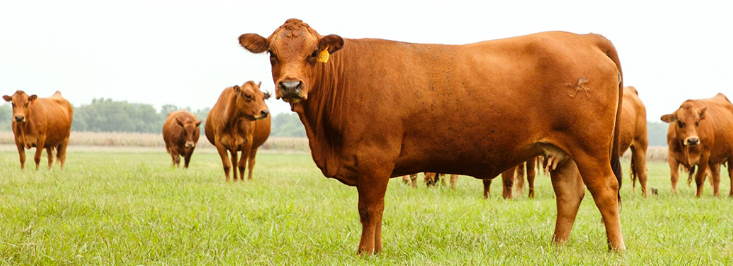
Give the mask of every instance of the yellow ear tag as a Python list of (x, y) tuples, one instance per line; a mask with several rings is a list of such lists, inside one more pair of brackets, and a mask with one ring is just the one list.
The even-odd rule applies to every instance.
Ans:
[(329, 59), (330, 55), (330, 54), (327, 49), (323, 49), (318, 55), (317, 57), (317, 61), (323, 63), (327, 63)]

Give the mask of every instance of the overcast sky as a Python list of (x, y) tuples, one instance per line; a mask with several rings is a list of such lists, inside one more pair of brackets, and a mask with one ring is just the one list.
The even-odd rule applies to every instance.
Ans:
[[(349, 3), (338, 1), (40, 1), (0, 1), (0, 94), (10, 94), (19, 88), (46, 97), (58, 88), (76, 106), (100, 97), (159, 105), (170, 104), (195, 108), (211, 107), (223, 88), (249, 80), (263, 81), (263, 88), (273, 91), (269, 62), (265, 54), (250, 54), (237, 43), (239, 34), (252, 32), (267, 36), (287, 19), (293, 17), (302, 19), (322, 34), (338, 34), (346, 38), (373, 37), (411, 42), (460, 44), (552, 30), (602, 34), (613, 42), (620, 54), (626, 85), (635, 85), (646, 105), (650, 121), (659, 121), (659, 116), (672, 111), (686, 98), (709, 98), (719, 91), (733, 97), (733, 9), (726, 2), (680, 1), (685, 4), (647, 1), (542, 1), (534, 2), (512, 1), (474, 1), (483, 3), (452, 1), (424, 1), (404, 3), (400, 1)], [(273, 112), (290, 112), (287, 105), (273, 99), (268, 102)]]

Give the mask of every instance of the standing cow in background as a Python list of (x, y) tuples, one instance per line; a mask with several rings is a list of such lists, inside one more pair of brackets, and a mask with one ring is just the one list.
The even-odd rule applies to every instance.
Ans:
[(710, 173), (712, 177), (712, 183), (715, 196), (719, 196), (720, 172), (720, 164), (727, 162), (729, 167), (728, 172), (731, 184), (730, 196), (733, 196), (733, 171), (730, 167), (733, 163), (733, 105), (724, 94), (719, 93), (712, 98), (695, 100), (685, 100), (675, 112), (661, 116), (662, 121), (669, 123), (667, 138), (668, 146), (668, 161), (671, 173), (672, 192), (676, 193), (680, 164), (689, 169), (698, 169), (689, 171), (695, 173), (696, 197), (701, 197), (706, 173)]
[[(257, 148), (265, 142), (270, 132), (270, 123), (269, 111), (265, 101), (271, 95), (260, 91), (260, 84), (256, 84), (252, 81), (248, 81), (241, 86), (236, 85), (225, 89), (220, 96), (208, 115), (205, 127), (205, 134), (210, 143), (215, 146), (222, 162), (227, 182), (230, 181), (230, 169), (234, 166), (238, 167), (239, 173), (235, 167), (232, 178), (237, 182), (238, 176), (243, 179), (247, 163), (249, 163), (249, 179), (252, 179), (252, 174)], [(242, 153), (241, 159), (238, 161), (238, 152)], [(228, 157), (227, 151), (231, 157), (231, 161)]]
[(631, 171), (632, 188), (635, 188), (637, 177), (641, 188), (641, 192), (644, 197), (648, 196), (647, 187), (646, 153), (648, 145), (648, 140), (646, 114), (645, 107), (638, 96), (638, 92), (635, 87), (629, 86), (624, 88), (624, 96), (622, 105), (619, 149), (619, 156), (623, 155), (627, 149), (631, 149), (631, 163), (630, 167)]
[(8, 102), (11, 102), (13, 115), (12, 123), (12, 127), (19, 156), (21, 168), (24, 169), (25, 159), (25, 149), (36, 148), (34, 159), (36, 168), (38, 170), (43, 149), (46, 148), (49, 170), (52, 166), (54, 149), (61, 168), (63, 169), (66, 157), (66, 150), (68, 145), (73, 116), (73, 107), (67, 100), (62, 97), (60, 92), (56, 91), (51, 98), (38, 98), (35, 94), (29, 96), (23, 90), (18, 90), (12, 96), (4, 95), (3, 99)]
[(289, 19), (267, 38), (251, 33), (239, 36), (239, 43), (252, 53), (268, 53), (277, 97), (289, 103), (304, 125), (313, 159), (324, 175), (356, 188), (362, 232), (358, 252), (366, 255), (382, 250), (382, 219), (388, 178), (425, 171), (474, 176), (482, 179), (491, 178), (523, 161), (539, 155), (549, 156), (559, 162), (551, 174), (556, 196), (558, 214), (553, 242), (564, 243), (568, 238), (586, 187), (590, 190), (605, 224), (609, 247), (614, 250), (625, 250), (620, 221), (620, 186), (621, 170), (617, 152), (619, 115), (623, 92), (621, 68), (616, 51), (611, 42), (599, 35), (549, 32), (462, 45), (418, 44), (376, 39), (345, 39), (337, 35), (321, 35), (301, 20)]
[(167, 151), (171, 157), (173, 166), (179, 167), (180, 163), (180, 157), (184, 157), (184, 168), (188, 168), (191, 158), (200, 135), (199, 126), (201, 122), (192, 113), (181, 110), (170, 113), (164, 123), (162, 131)]

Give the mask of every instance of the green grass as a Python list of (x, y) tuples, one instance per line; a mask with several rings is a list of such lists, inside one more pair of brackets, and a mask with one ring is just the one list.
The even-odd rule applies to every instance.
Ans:
[(733, 264), (733, 199), (727, 198), (729, 182), (726, 175), (722, 183), (722, 198), (713, 198), (709, 184), (702, 199), (694, 199), (693, 189), (683, 184), (679, 195), (671, 195), (666, 163), (650, 163), (651, 186), (659, 189), (660, 194), (646, 199), (631, 191), (628, 180), (623, 189), (622, 224), (628, 252), (618, 254), (607, 252), (605, 232), (590, 194), (586, 195), (569, 242), (560, 248), (550, 244), (555, 215), (555, 203), (548, 177), (538, 177), (538, 199), (530, 200), (524, 196), (508, 201), (500, 199), (500, 183), (495, 180), (490, 200), (481, 199), (481, 181), (462, 176), (455, 191), (442, 187), (427, 189), (422, 182), (417, 190), (410, 188), (393, 178), (387, 193), (384, 223), (384, 251), (378, 255), (364, 258), (355, 255), (361, 229), (358, 220), (356, 189), (323, 177), (308, 154), (259, 154), (253, 182), (226, 184), (217, 155), (209, 153), (196, 154), (189, 170), (171, 169), (168, 155), (161, 152), (70, 152), (66, 170), (19, 170), (16, 152), (4, 151), (0, 156), (0, 261), (9, 264), (381, 264), (523, 264), (623, 264), (628, 265), (651, 264)]

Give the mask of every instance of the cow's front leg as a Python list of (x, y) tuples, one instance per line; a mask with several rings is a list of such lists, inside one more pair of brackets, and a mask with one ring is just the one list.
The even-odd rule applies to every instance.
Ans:
[(382, 249), (382, 241), (381, 232), (382, 218), (384, 207), (384, 198), (389, 178), (385, 174), (384, 176), (372, 176), (363, 180), (356, 186), (359, 194), (358, 208), (360, 217), (360, 221), (362, 225), (362, 234), (357, 254), (366, 255), (377, 253)]
[(24, 165), (26, 160), (25, 148), (24, 145), (16, 140), (17, 141), (15, 142), (20, 144), (16, 144), (19, 155), (19, 158), (21, 169), (24, 169)]
[(42, 137), (37, 141), (36, 146), (36, 150), (34, 156), (34, 161), (37, 171), (39, 168), (40, 162), (42, 154), (45, 144), (45, 138)]

